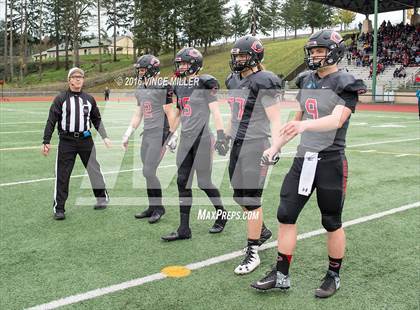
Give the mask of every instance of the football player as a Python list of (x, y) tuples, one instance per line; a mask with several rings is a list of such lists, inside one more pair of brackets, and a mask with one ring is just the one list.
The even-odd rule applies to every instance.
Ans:
[(139, 126), (143, 118), (144, 120), (144, 128), (141, 146), (142, 173), (146, 180), (149, 207), (141, 213), (135, 215), (136, 219), (147, 218), (150, 224), (158, 222), (165, 212), (165, 209), (162, 203), (162, 192), (160, 182), (156, 174), (158, 166), (166, 150), (165, 143), (171, 135), (175, 135), (174, 130), (171, 131), (169, 123), (172, 122), (173, 117), (172, 98), (173, 93), (172, 88), (168, 83), (164, 84), (159, 82), (160, 67), (160, 63), (159, 59), (152, 55), (147, 54), (139, 58), (134, 66), (137, 70), (138, 78), (141, 82), (135, 93), (137, 101), (137, 107), (133, 115), (129, 126), (122, 139), (123, 148), (127, 151), (130, 136)]
[(229, 166), (229, 173), (231, 184), (234, 190), (233, 199), (245, 210), (253, 213), (247, 217), (247, 244), (245, 256), (241, 263), (237, 266), (234, 272), (241, 275), (252, 272), (260, 263), (258, 252), (258, 247), (271, 237), (272, 233), (264, 224), (261, 203), (261, 197), (268, 167), (260, 164), (263, 151), (270, 146), (269, 137), (272, 136), (274, 140), (278, 139), (278, 133), (280, 129), (280, 114), (281, 80), (273, 73), (264, 69), (262, 63), (264, 55), (264, 48), (260, 40), (251, 36), (245, 36), (236, 41), (231, 51), (231, 59), (230, 64), (232, 73), (227, 78), (226, 85), (229, 90), (228, 95), (228, 102), (231, 108), (231, 125), (230, 134), (233, 140)]
[[(211, 178), (212, 168), (212, 155), (215, 148), (221, 156), (227, 155), (228, 145), (223, 127), (223, 121), (219, 109), (219, 103), (217, 98), (218, 82), (213, 76), (205, 74), (198, 75), (203, 65), (203, 57), (197, 49), (188, 46), (179, 51), (175, 58), (175, 76), (179, 78), (182, 83), (173, 86), (177, 101), (177, 108), (176, 117), (181, 126), (180, 142), (178, 148), (176, 161), (178, 169), (177, 182), (180, 207), (180, 224), (177, 230), (161, 238), (166, 241), (171, 241), (191, 238), (191, 231), (189, 223), (192, 196), (191, 183), (195, 171), (197, 175), (197, 181), (199, 188), (203, 190), (211, 201), (217, 211), (218, 217), (208, 232), (213, 233), (219, 233), (223, 231), (227, 220), (219, 191), (213, 183)], [(217, 133), (217, 140), (215, 144), (209, 126), (209, 119), (212, 113)], [(171, 138), (168, 143), (169, 148), (173, 149)]]
[(288, 289), (290, 285), (289, 269), (297, 238), (296, 220), (316, 187), (317, 201), (321, 214), (322, 226), (327, 230), (327, 246), (329, 266), (320, 286), (315, 291), (315, 297), (325, 298), (334, 294), (340, 287), (340, 270), (345, 251), (345, 236), (341, 218), (346, 190), (348, 166), (344, 151), (347, 130), (351, 114), (355, 112), (355, 108), (358, 101), (358, 94), (365, 92), (366, 88), (362, 80), (356, 79), (350, 74), (339, 70), (337, 64), (343, 58), (345, 47), (342, 37), (336, 32), (331, 30), (323, 30), (312, 35), (305, 46), (305, 61), (309, 69), (297, 77), (296, 84), (300, 88), (297, 98), (300, 108), (293, 119), (281, 129), (282, 138), (275, 144), (264, 152), (264, 158), (271, 158), (292, 137), (301, 134), (301, 140), (291, 168), (283, 181), (280, 193), (280, 205), (276, 214), (279, 222), (278, 239), (278, 253), (275, 268), (260, 280), (252, 284), (252, 287), (260, 290), (279, 289)]

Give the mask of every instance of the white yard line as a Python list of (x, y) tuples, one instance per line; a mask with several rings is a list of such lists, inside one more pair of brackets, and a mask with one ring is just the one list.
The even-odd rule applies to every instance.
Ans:
[(385, 141), (381, 141), (365, 143), (351, 145), (346, 147), (350, 148), (365, 146), (376, 145), (392, 143), (406, 142), (420, 140), (420, 138), (411, 138), (409, 139), (391, 140)]
[(44, 129), (38, 129), (40, 130), (35, 130), (19, 131), (0, 131), (0, 134), (12, 134), (29, 133), (43, 133)]
[[(0, 187), (10, 186), (23, 184), (34, 183), (46, 181), (55, 180), (55, 177), (47, 177), (49, 178), (44, 178), (29, 180), (21, 181), (6, 183), (2, 183), (1, 182)], [(102, 172), (104, 175), (108, 175), (121, 173), (128, 172), (141, 171), (142, 168), (134, 168), (136, 169), (132, 169), (118, 170)], [(163, 165), (158, 167), (158, 169), (175, 168), (177, 164), (172, 164), (168, 165)], [(85, 174), (81, 174), (79, 175), (73, 175), (69, 178), (77, 178), (86, 177), (89, 175)], [(213, 160), (214, 163), (223, 162), (225, 162), (229, 160), (227, 159), (222, 159), (220, 160)]]
[(46, 122), (47, 121), (44, 121), (40, 122), (2, 122), (1, 121), (0, 126), (5, 125), (12, 125), (27, 124), (45, 124)]
[[(96, 298), (102, 296), (131, 288), (140, 286), (147, 283), (164, 279), (167, 277), (162, 273), (156, 273), (144, 277), (131, 280), (110, 286), (97, 289), (63, 298), (29, 308), (26, 310), (40, 310), (55, 309), (64, 306)], [(416, 208), (420, 206), (420, 201), (396, 208), (351, 220), (343, 223), (343, 227), (347, 227), (363, 223), (401, 212), (411, 209)], [(219, 256), (186, 265), (190, 270), (196, 270), (216, 264), (228, 261), (243, 255), (243, 251), (241, 250)], [(308, 239), (325, 233), (327, 232), (323, 229), (316, 230), (301, 234), (298, 235), (298, 240)], [(267, 249), (273, 248), (277, 246), (277, 241), (273, 241), (260, 247), (260, 251)]]
[[(55, 180), (55, 177), (48, 177), (50, 178), (45, 178), (28, 180), (20, 181), (5, 183), (0, 183), (0, 187), (11, 186), (23, 184), (27, 184), (41, 182), (46, 181)], [(361, 144), (356, 144), (347, 147), (349, 148), (363, 146), (392, 143), (403, 142), (411, 141), (420, 140), (420, 138), (414, 138), (412, 139), (394, 140), (378, 142), (374, 142)], [(129, 169), (125, 170), (115, 171), (104, 172), (104, 174), (117, 174), (123, 172), (141, 171), (141, 168), (137, 168), (135, 169)], [(159, 166), (158, 169), (176, 167), (176, 165), (167, 165), (165, 166)], [(83, 177), (88, 175), (84, 174), (82, 175), (76, 175), (70, 177), (72, 178), (78, 178)], [(222, 159), (220, 160), (214, 160), (214, 162), (223, 162), (229, 159)], [(282, 153), (283, 155), (288, 154), (293, 154), (296, 152), (290, 152), (286, 153)], [(0, 149), (0, 151), (7, 150), (9, 149)], [(35, 146), (32, 148), (39, 148), (39, 146)], [(13, 149), (19, 149), (18, 147)]]
[(395, 157), (404, 157), (409, 156), (414, 154), (397, 154), (399, 155), (395, 155)]
[(363, 151), (358, 151), (362, 153), (367, 153), (376, 152), (376, 150), (361, 150)]

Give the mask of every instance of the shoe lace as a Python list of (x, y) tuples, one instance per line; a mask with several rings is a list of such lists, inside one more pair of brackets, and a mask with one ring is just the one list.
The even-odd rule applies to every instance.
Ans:
[(266, 272), (264, 277), (263, 277), (262, 281), (266, 281), (273, 277), (274, 276), (278, 275), (277, 274), (277, 272), (276, 268), (273, 267), (272, 269)]
[(249, 264), (254, 257), (255, 252), (253, 250), (251, 246), (248, 246), (246, 249), (245, 257), (241, 264), (241, 265), (245, 265)]

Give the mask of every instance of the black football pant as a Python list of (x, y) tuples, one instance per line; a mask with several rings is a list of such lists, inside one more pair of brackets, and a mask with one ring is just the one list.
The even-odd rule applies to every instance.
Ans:
[(56, 164), (56, 176), (54, 192), (54, 205), (53, 203), (54, 212), (65, 211), (65, 203), (68, 197), (70, 177), (78, 154), (86, 169), (91, 183), (94, 196), (98, 199), (102, 198), (108, 201), (108, 194), (105, 187), (105, 181), (100, 169), (100, 166), (96, 159), (96, 152), (92, 136), (85, 139), (79, 139), (61, 136), (58, 145)]
[(268, 138), (259, 138), (261, 139), (241, 140), (236, 140), (232, 143), (232, 147), (230, 155), (229, 170), (230, 181), (234, 191), (233, 198), (240, 206), (245, 208), (250, 211), (255, 210), (261, 207), (261, 199), (268, 169), (268, 166), (261, 166), (260, 164), (263, 153), (270, 145)]
[(205, 192), (216, 209), (222, 209), (223, 205), (220, 197), (220, 193), (216, 186), (212, 182), (211, 176), (212, 172), (212, 167), (214, 148), (214, 141), (213, 136), (209, 135), (195, 137), (181, 136), (177, 154), (177, 162), (178, 172), (177, 181), (181, 213), (189, 213), (192, 203), (192, 192), (191, 187), (193, 176), (195, 171), (197, 175), (197, 179), (198, 187)]

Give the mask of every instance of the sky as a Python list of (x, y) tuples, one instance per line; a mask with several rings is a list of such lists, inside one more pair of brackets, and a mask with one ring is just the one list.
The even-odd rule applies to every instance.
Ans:
[[(403, 15), (402, 11), (394, 11), (396, 12), (391, 12), (378, 14), (378, 24), (381, 24), (383, 20), (387, 21), (390, 20), (392, 24), (399, 23), (402, 21)], [(249, 0), (231, 0), (229, 3), (230, 6), (233, 6), (236, 2), (244, 9), (241, 11), (245, 12), (246, 11)], [(4, 20), (5, 10), (5, 0), (0, 0), (0, 20)], [(89, 28), (88, 33), (97, 33), (97, 26), (96, 19), (93, 19), (91, 23)], [(363, 21), (365, 18), (365, 16), (361, 14), (357, 14), (355, 20), (352, 25), (352, 26), (356, 27), (358, 23)], [(101, 18), (101, 22), (103, 29), (105, 26), (105, 18)], [(368, 17), (373, 21), (373, 14)], [(298, 33), (303, 33), (308, 32), (304, 30)], [(282, 33), (281, 29), (279, 33)]]

